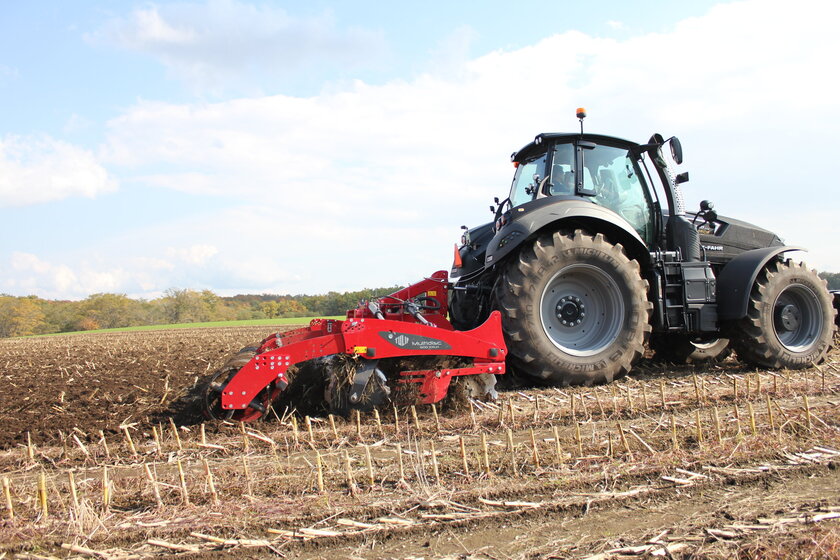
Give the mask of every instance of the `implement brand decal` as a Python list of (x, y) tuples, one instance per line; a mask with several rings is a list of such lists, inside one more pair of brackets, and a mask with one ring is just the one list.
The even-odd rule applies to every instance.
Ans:
[(452, 347), (444, 341), (433, 338), (410, 334), (385, 331), (380, 331), (379, 335), (391, 344), (401, 349), (422, 350), (446, 350)]

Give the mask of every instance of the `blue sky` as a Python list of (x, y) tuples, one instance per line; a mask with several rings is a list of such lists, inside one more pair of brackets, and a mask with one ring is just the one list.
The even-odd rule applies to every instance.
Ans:
[(153, 298), (168, 288), (212, 289), (218, 293), (312, 293), (406, 283), (448, 265), (459, 225), (487, 222), (490, 199), (507, 191), (512, 171), (507, 156), (542, 131), (575, 130), (574, 107), (588, 107), (587, 130), (643, 141), (654, 131), (681, 136), (692, 181), (685, 186), (689, 207), (711, 198), (721, 214), (743, 218), (778, 232), (788, 243), (810, 247), (807, 262), (821, 270), (840, 271), (840, 257), (833, 241), (838, 204), (831, 133), (840, 125), (836, 55), (840, 41), (832, 26), (840, 11), (835, 2), (545, 2), (382, 3), (378, 2), (140, 2), (138, 1), (0, 2), (0, 293), (74, 299), (104, 291)]

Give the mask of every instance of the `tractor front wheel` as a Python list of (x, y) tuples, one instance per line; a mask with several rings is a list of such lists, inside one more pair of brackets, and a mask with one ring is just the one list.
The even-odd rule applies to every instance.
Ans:
[(577, 229), (574, 233), (560, 232), (539, 236), (532, 245), (523, 248), (518, 257), (508, 264), (499, 283), (497, 298), (513, 369), (550, 385), (589, 385), (611, 381), (626, 374), (644, 352), (644, 345), (650, 333), (649, 317), (652, 307), (647, 298), (647, 282), (641, 278), (639, 263), (627, 257), (621, 245), (611, 244), (601, 234), (593, 235)]
[(833, 343), (834, 321), (835, 313), (825, 280), (803, 265), (788, 260), (771, 262), (760, 274), (752, 288), (746, 317), (730, 328), (732, 344), (740, 359), (758, 366), (772, 368), (802, 369), (822, 361)]

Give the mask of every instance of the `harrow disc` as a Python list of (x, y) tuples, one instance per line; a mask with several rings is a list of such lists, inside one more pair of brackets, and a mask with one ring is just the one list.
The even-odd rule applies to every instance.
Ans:
[(346, 417), (353, 410), (358, 410), (362, 412), (370, 412), (375, 408), (388, 405), (390, 401), (391, 390), (387, 385), (387, 380), (384, 374), (374, 366), (369, 378), (360, 393), (354, 397), (352, 387), (360, 365), (357, 361), (341, 356), (334, 356), (324, 363), (327, 383), (324, 392), (324, 398), (330, 412)]
[(482, 401), (494, 401), (498, 399), (498, 394), (496, 390), (496, 377), (492, 374), (480, 374), (474, 375), (461, 376), (452, 381), (457, 385), (460, 385), (462, 390), (467, 398)]

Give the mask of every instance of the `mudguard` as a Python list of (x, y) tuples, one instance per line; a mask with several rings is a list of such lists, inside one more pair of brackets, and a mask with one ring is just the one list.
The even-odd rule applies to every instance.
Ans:
[(496, 264), (512, 253), (527, 239), (536, 232), (552, 223), (567, 220), (580, 220), (598, 222), (598, 227), (593, 228), (593, 232), (620, 235), (632, 245), (624, 244), (629, 254), (644, 260), (650, 259), (647, 245), (632, 226), (620, 216), (611, 210), (588, 201), (570, 197), (561, 202), (556, 195), (539, 199), (516, 207), (510, 210), (512, 220), (496, 234), (487, 247), (485, 262), (485, 268)]
[(717, 304), (719, 320), (737, 320), (746, 316), (751, 290), (761, 269), (773, 258), (784, 252), (797, 251), (806, 251), (803, 247), (787, 246), (775, 246), (746, 251), (735, 257), (722, 269), (717, 278)]

